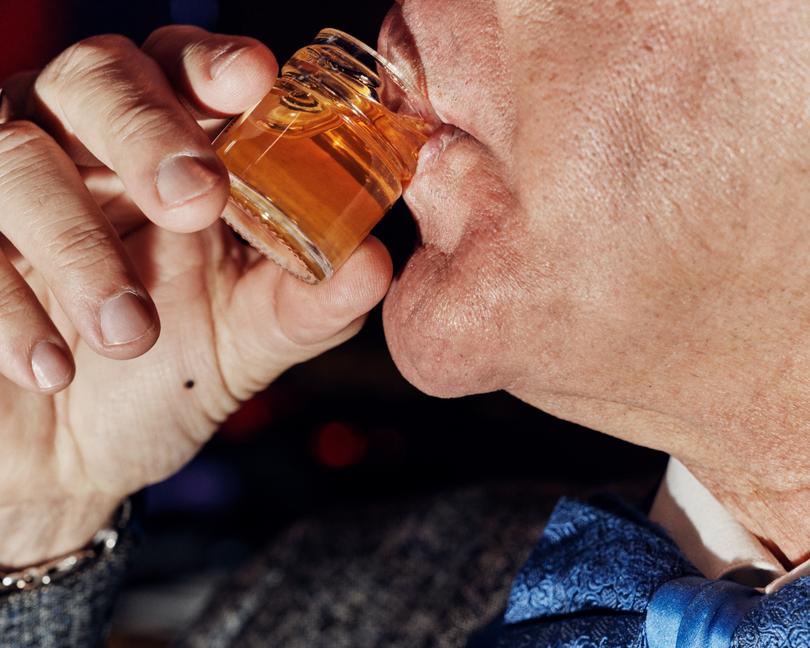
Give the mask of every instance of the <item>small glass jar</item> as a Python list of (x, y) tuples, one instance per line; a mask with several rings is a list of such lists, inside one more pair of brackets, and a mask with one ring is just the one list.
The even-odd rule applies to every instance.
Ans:
[(259, 104), (232, 122), (213, 144), (230, 173), (231, 197), (222, 217), (252, 245), (295, 275), (314, 284), (330, 276), (342, 265), (401, 194), (415, 171), (419, 150), (439, 123), (426, 98), (380, 54), (349, 35), (335, 29), (324, 29), (311, 44), (297, 52), (283, 68), (273, 89)]

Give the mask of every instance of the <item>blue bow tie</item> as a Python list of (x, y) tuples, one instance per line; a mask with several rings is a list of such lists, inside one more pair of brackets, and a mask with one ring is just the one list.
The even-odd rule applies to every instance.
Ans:
[(678, 648), (810, 648), (810, 578), (799, 579), (771, 596), (764, 596), (757, 590), (726, 581), (704, 579), (663, 531), (638, 513), (614, 501), (602, 501), (597, 506), (563, 498), (554, 511), (539, 542), (513, 584), (498, 648), (545, 648), (553, 646), (589, 647)]

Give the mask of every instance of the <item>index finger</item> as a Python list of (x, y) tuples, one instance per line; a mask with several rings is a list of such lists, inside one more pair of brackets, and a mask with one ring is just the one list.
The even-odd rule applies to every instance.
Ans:
[(227, 173), (212, 148), (208, 137), (181, 104), (159, 66), (128, 39), (118, 36), (101, 36), (88, 39), (70, 48), (47, 67), (34, 83), (33, 98), (38, 114), (37, 121), (44, 123), (62, 145), (69, 149), (79, 143), (118, 175), (134, 202), (155, 223), (172, 231), (184, 232), (204, 229), (220, 216), (229, 192)]

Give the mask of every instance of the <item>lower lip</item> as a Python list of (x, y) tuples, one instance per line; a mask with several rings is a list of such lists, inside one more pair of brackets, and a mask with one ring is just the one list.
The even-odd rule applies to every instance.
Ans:
[(430, 165), (434, 164), (437, 159), (452, 142), (466, 134), (464, 131), (450, 124), (442, 124), (430, 137), (420, 151), (418, 168), (423, 169)]

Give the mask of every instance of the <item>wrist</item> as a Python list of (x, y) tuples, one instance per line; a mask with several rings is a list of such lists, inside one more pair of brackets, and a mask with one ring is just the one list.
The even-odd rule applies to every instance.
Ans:
[(101, 495), (93, 495), (79, 498), (46, 500), (0, 507), (0, 565), (4, 568), (20, 568), (39, 564), (82, 548), (89, 543), (96, 532), (108, 525), (122, 499)]

